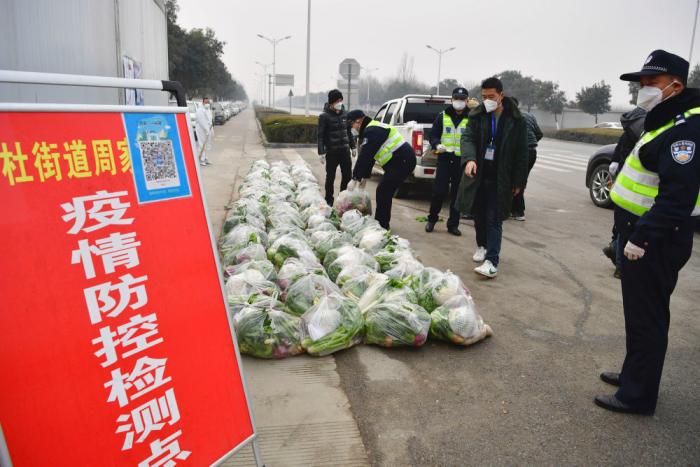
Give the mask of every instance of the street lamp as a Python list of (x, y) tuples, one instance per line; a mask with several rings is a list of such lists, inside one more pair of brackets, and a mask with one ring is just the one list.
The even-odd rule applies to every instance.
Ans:
[(440, 93), (440, 82), (441, 64), (442, 56), (443, 54), (455, 49), (457, 47), (453, 47), (446, 49), (437, 49), (433, 47), (430, 45), (426, 45), (426, 47), (432, 50), (437, 53), (439, 57), (437, 82), (436, 93), (438, 96)]
[(371, 106), (370, 101), (370, 91), (371, 73), (375, 71), (379, 70), (379, 68), (369, 68), (360, 66), (362, 67), (360, 68), (366, 71), (368, 75), (367, 82), (367, 111), (369, 111)]
[(290, 35), (280, 38), (275, 39), (269, 38), (261, 34), (257, 34), (257, 36), (271, 43), (273, 47), (273, 60), (272, 65), (273, 69), (272, 74), (273, 77), (272, 82), (272, 101), (270, 107), (274, 108), (275, 103), (276, 67), (276, 45), (283, 40), (290, 39), (291, 37)]
[(311, 16), (311, 0), (308, 0), (307, 5), (307, 39), (306, 62), (306, 73), (305, 106), (305, 116), (309, 117), (309, 103), (310, 81), (310, 44), (311, 30), (310, 26)]
[[(263, 68), (264, 73), (264, 77), (267, 77), (268, 82), (266, 87), (264, 84), (264, 78), (263, 81), (263, 87), (268, 89), (267, 90), (267, 103), (269, 108), (270, 106), (270, 102), (271, 80), (268, 74), (268, 67), (272, 64), (265, 64), (258, 61), (255, 61), (255, 63)], [(265, 94), (263, 91), (263, 95)]]

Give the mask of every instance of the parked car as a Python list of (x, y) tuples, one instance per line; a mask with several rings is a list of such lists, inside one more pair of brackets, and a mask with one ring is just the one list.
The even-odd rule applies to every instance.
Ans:
[(225, 110), (223, 106), (220, 102), (216, 102), (210, 105), (213, 113), (214, 120), (214, 124), (224, 124), (226, 121), (226, 117)]
[[(397, 129), (414, 150), (417, 160), (416, 167), (413, 172), (397, 191), (396, 197), (405, 197), (413, 185), (420, 183), (431, 183), (435, 177), (437, 160), (430, 148), (427, 136), (438, 113), (444, 110), (451, 101), (451, 97), (447, 96), (417, 95), (406, 95), (402, 97), (385, 102), (379, 109), (373, 119), (391, 125)], [(380, 171), (380, 166), (375, 166)]]
[(604, 128), (617, 129), (622, 130), (623, 128), (620, 122), (602, 122), (597, 124), (596, 125), (595, 123), (594, 128)]
[(589, 159), (586, 174), (586, 185), (589, 190), (589, 194), (593, 203), (597, 206), (605, 208), (611, 207), (610, 190), (612, 188), (613, 178), (609, 171), (609, 167), (614, 151), (616, 144), (610, 144), (600, 147)]

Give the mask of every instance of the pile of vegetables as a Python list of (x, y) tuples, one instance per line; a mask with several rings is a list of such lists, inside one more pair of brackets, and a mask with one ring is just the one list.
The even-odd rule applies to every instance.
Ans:
[(234, 203), (225, 220), (220, 248), (226, 279), (225, 289), (241, 353), (263, 358), (280, 358), (306, 353), (317, 356), (327, 355), (363, 342), (386, 347), (423, 345), (429, 337), (467, 346), (493, 333), (476, 312), (470, 292), (455, 274), (424, 266), (415, 255), (408, 241), (384, 229), (371, 216), (371, 200), (366, 191), (359, 189), (341, 192), (333, 209), (326, 203), (316, 179), (306, 164), (269, 163), (260, 159), (254, 162), (239, 189), (239, 199)]

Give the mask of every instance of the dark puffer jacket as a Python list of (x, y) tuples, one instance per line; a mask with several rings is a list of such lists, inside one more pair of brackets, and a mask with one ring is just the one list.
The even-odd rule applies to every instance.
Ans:
[(347, 151), (351, 148), (355, 148), (355, 144), (350, 129), (347, 124), (346, 112), (344, 108), (338, 113), (333, 110), (327, 102), (324, 107), (324, 111), (319, 115), (318, 126), (318, 154), (322, 155), (330, 152)]

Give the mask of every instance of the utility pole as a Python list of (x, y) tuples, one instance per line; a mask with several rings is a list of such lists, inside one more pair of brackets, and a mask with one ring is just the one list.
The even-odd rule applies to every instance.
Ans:
[(281, 38), (273, 39), (267, 37), (261, 34), (256, 35), (261, 38), (266, 40), (272, 44), (273, 48), (273, 58), (272, 67), (273, 67), (271, 79), (272, 94), (270, 107), (274, 109), (275, 101), (275, 91), (276, 81), (275, 83), (276, 75), (276, 47), (277, 43), (287, 39), (291, 38), (291, 36), (286, 36)]
[(692, 58), (694, 46), (696, 31), (697, 22), (698, 16), (698, 11), (700, 8), (700, 0), (698, 0), (696, 6), (695, 16), (694, 19), (692, 36), (691, 40), (690, 47), (689, 59), (688, 60), (691, 68), (692, 70)]
[(309, 103), (310, 81), (310, 38), (311, 4), (311, 0), (307, 0), (307, 39), (306, 62), (306, 80), (305, 103), (305, 116), (309, 117)]
[[(255, 61), (256, 64), (262, 67), (264, 72), (262, 82), (263, 80), (263, 105), (265, 105), (264, 98), (265, 98), (265, 94), (267, 93), (267, 102), (268, 107), (270, 106), (269, 97), (269, 93), (270, 89), (269, 84), (269, 80), (268, 67), (272, 64), (265, 64), (258, 61)], [(265, 86), (265, 77), (268, 77), (268, 86)], [(265, 90), (265, 88), (267, 88), (267, 92)]]
[(426, 47), (432, 50), (437, 53), (439, 57), (438, 68), (437, 82), (436, 91), (436, 95), (440, 95), (440, 85), (441, 65), (442, 55), (450, 51), (455, 49), (457, 47), (453, 47), (446, 49), (436, 49), (430, 45), (426, 45)]
[(348, 110), (352, 110), (351, 107), (351, 91), (352, 71), (352, 64), (348, 62), (348, 89), (347, 93), (348, 99), (347, 105)]

